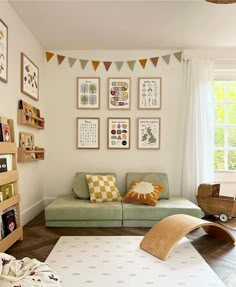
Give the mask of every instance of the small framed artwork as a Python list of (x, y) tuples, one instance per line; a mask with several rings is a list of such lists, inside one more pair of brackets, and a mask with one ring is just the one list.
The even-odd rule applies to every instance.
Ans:
[(8, 28), (6, 24), (0, 19), (0, 80), (5, 83), (7, 83), (8, 79)]
[(160, 149), (160, 125), (161, 119), (159, 118), (138, 118), (138, 149)]
[(138, 87), (139, 93), (138, 108), (141, 109), (157, 109), (155, 110), (161, 109), (161, 78), (139, 78), (139, 83)]
[(128, 110), (130, 109), (131, 101), (131, 91), (130, 93), (131, 79), (129, 78), (108, 78), (108, 108), (114, 110), (122, 109), (123, 110)]
[(100, 78), (77, 78), (77, 108), (80, 109), (99, 109), (100, 107)]
[(130, 118), (108, 118), (107, 127), (108, 125), (108, 149), (130, 149)]
[(25, 94), (33, 99), (37, 101), (39, 100), (39, 70), (37, 66), (23, 53), (21, 53), (21, 92)]
[(98, 118), (90, 118), (80, 117), (82, 118), (77, 118), (77, 149), (99, 149), (100, 147), (100, 119)]

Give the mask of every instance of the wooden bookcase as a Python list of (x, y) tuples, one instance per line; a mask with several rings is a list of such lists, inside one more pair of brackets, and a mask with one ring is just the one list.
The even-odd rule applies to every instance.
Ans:
[(13, 120), (9, 120), (10, 129), (11, 133), (11, 138), (12, 142), (8, 143), (0, 142), (0, 154), (12, 155), (12, 170), (10, 171), (0, 173), (0, 186), (7, 184), (12, 183), (14, 187), (14, 196), (4, 201), (0, 202), (0, 212), (10, 207), (16, 207), (16, 218), (17, 228), (12, 232), (1, 240), (0, 241), (0, 252), (4, 252), (12, 245), (17, 241), (23, 239), (23, 229), (21, 224), (20, 215), (20, 196), (18, 192), (18, 182), (17, 159), (17, 147), (14, 141), (14, 124)]
[[(44, 156), (45, 150), (43, 148), (37, 149), (37, 147), (33, 150), (27, 150), (26, 148), (20, 147), (18, 149), (18, 162), (28, 162), (40, 160), (44, 160)], [(33, 155), (33, 157), (29, 157), (28, 155)]]

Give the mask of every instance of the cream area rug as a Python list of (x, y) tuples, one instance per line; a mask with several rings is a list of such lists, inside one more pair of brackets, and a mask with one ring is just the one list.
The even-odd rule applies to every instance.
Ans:
[(225, 286), (192, 245), (187, 238), (183, 238), (174, 249), (166, 261), (162, 261), (139, 248), (139, 244), (143, 238), (142, 236), (61, 236), (46, 261), (58, 274), (60, 278), (62, 287), (76, 287), (80, 286), (87, 287), (93, 286), (94, 287), (145, 287), (158, 286), (173, 287), (177, 286), (194, 287), (210, 287), (214, 286), (221, 287)]

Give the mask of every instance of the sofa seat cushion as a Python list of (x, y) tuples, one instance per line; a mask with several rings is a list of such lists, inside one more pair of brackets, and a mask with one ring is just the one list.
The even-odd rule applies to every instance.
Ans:
[(76, 198), (72, 193), (67, 195), (63, 195), (57, 198), (45, 208), (45, 213), (46, 221), (81, 221), (85, 220), (88, 221), (93, 220), (97, 221), (112, 220), (122, 220), (122, 207), (121, 202), (115, 202), (95, 203), (91, 203), (90, 200), (84, 200)]
[(200, 208), (188, 200), (181, 197), (170, 197), (168, 200), (164, 199), (159, 200), (156, 206), (149, 206), (141, 204), (127, 203), (123, 203), (123, 221), (129, 220), (144, 221), (150, 220), (153, 221), (159, 221), (166, 217), (170, 215), (177, 214), (186, 214), (191, 215), (196, 217), (200, 217), (201, 212)]

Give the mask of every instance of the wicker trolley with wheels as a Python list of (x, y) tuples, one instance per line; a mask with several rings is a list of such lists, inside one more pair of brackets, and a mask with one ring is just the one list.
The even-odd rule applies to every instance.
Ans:
[(226, 222), (232, 217), (236, 217), (236, 201), (234, 197), (222, 196), (219, 195), (220, 191), (220, 184), (200, 184), (198, 188), (198, 190), (197, 201), (199, 206), (202, 210), (202, 216), (204, 217), (208, 215), (212, 215), (219, 216), (220, 221), (225, 222)]

